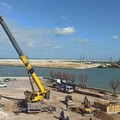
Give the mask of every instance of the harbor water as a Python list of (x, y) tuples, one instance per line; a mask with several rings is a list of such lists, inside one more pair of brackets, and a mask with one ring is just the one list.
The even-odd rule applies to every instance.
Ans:
[[(93, 87), (105, 89), (111, 90), (110, 83), (109, 85), (110, 80), (120, 80), (120, 69), (111, 68), (107, 69), (95, 68), (91, 68), (87, 69), (84, 69), (84, 72), (87, 76), (87, 80), (86, 84), (91, 87)], [(34, 68), (37, 75), (39, 76), (46, 77), (50, 78), (51, 76), (50, 75), (50, 71), (55, 71), (64, 73), (69, 74), (74, 74), (75, 76), (75, 82), (79, 84), (80, 83), (80, 79), (79, 76), (83, 74), (83, 70), (81, 69), (77, 70), (73, 69), (66, 69), (50, 68), (40, 68), (36, 67), (38, 68)], [(8, 66), (0, 66), (0, 77), (27, 77), (28, 75), (26, 70), (25, 67)]]

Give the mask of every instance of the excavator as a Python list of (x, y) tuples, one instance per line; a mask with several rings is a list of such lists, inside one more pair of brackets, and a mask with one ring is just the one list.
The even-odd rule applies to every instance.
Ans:
[(21, 60), (26, 68), (27, 71), (29, 76), (30, 81), (33, 80), (34, 80), (34, 83), (35, 82), (38, 89), (39, 90), (35, 91), (33, 86), (31, 81), (30, 84), (31, 82), (32, 91), (25, 91), (24, 93), (25, 97), (24, 102), (23, 100), (26, 110), (26, 112), (40, 110), (42, 109), (41, 104), (42, 104), (41, 100), (42, 101), (45, 99), (50, 99), (50, 90), (48, 90), (44, 89), (44, 88), (38, 77), (35, 72), (33, 67), (31, 65), (26, 56), (22, 51), (18, 45), (15, 39), (9, 29), (2, 17), (1, 15), (0, 17), (0, 23), (2, 27), (6, 33), (11, 42), (18, 54)]

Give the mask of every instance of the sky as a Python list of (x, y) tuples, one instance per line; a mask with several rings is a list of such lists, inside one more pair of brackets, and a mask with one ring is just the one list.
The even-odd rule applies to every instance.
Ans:
[[(0, 0), (0, 14), (6, 23), (11, 32), (24, 54), (29, 58), (44, 58), (49, 59), (47, 58), (56, 59), (101, 59), (99, 60), (105, 59), (109, 60), (110, 59), (120, 59), (120, 0)], [(0, 25), (0, 58), (20, 58), (11, 43), (2, 27)]]

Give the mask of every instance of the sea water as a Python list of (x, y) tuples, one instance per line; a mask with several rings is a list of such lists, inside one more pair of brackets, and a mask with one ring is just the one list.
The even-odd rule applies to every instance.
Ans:
[[(87, 81), (86, 84), (91, 87), (101, 88), (105, 89), (109, 89), (109, 90), (111, 89), (110, 84), (110, 80), (120, 80), (120, 69), (110, 68), (105, 69), (101, 68), (95, 68), (83, 69), (85, 70), (81, 69), (77, 69), (79, 70), (73, 69), (69, 69), (53, 68), (44, 68), (34, 67), (35, 71), (38, 76), (46, 77), (50, 78), (51, 77), (50, 75), (50, 71), (56, 72), (54, 71), (68, 74), (74, 74), (75, 76), (75, 82), (79, 84), (80, 82), (80, 78), (79, 76), (83, 74), (84, 73), (85, 73), (87, 77)], [(0, 77), (27, 77), (28, 75), (28, 74), (25, 67), (8, 66), (0, 66)]]

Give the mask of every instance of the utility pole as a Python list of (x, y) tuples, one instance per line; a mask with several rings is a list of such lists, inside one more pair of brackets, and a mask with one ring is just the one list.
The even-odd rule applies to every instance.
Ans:
[(111, 65), (112, 63), (112, 56), (111, 58)]

